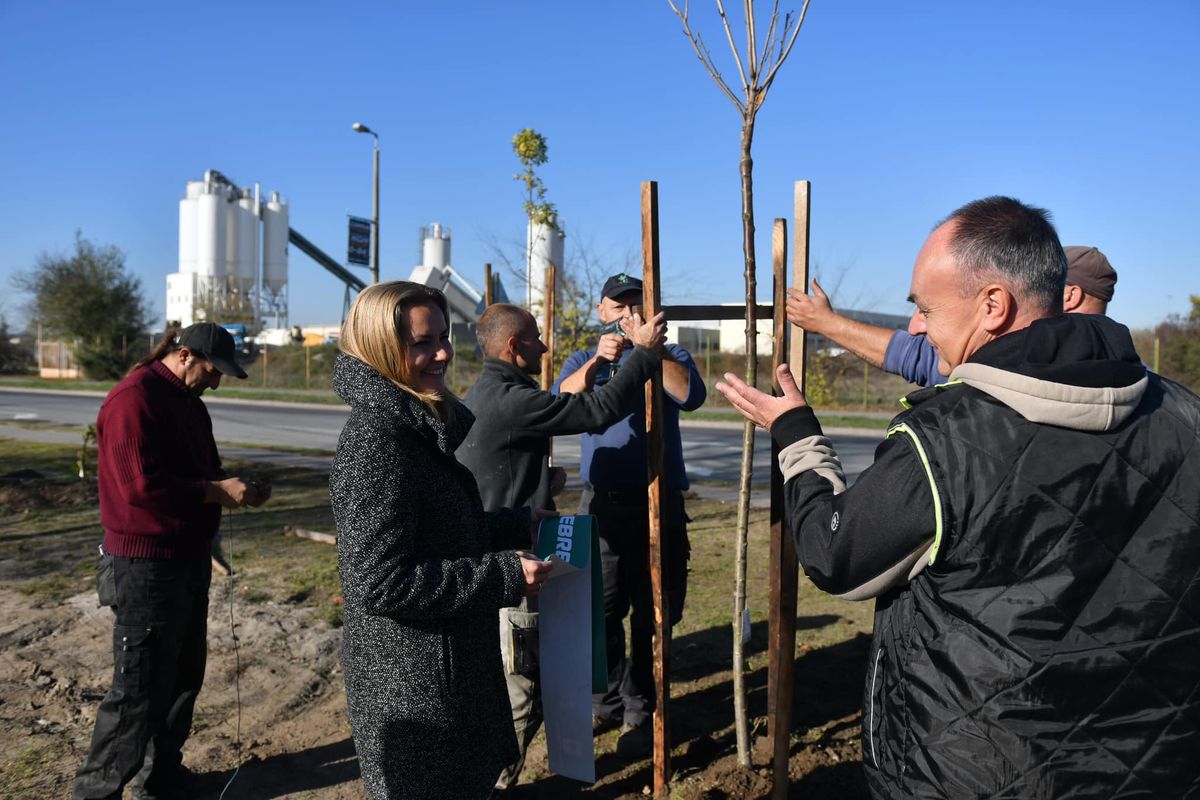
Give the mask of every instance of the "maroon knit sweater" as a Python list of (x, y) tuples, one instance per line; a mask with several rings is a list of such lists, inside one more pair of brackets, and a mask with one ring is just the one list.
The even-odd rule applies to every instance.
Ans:
[(111, 390), (101, 407), (97, 421), (98, 479), (99, 499), (105, 551), (116, 556), (167, 559), (206, 556), (220, 521), (220, 505), (203, 503), (205, 482), (222, 477), (220, 461), (212, 432), (211, 420), (203, 402), (159, 360), (130, 374)]

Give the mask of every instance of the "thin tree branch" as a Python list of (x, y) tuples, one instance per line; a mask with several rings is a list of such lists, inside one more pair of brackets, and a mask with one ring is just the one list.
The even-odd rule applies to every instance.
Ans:
[(736, 45), (728, 19), (722, 0), (716, 0), (716, 4), (721, 21), (724, 28), (731, 51), (741, 79), (744, 92), (748, 92), (750, 85), (738, 49)]
[(759, 62), (764, 65), (769, 72), (770, 66), (769, 57), (774, 45), (777, 27), (779, 0), (775, 0), (772, 11), (767, 35), (764, 41)]
[(732, 91), (716, 66), (709, 52), (698, 35), (691, 30), (688, 19), (688, 6), (686, 1), (682, 11), (678, 8), (673, 0), (667, 0), (668, 4), (681, 20), (685, 34), (706, 71), (718, 87), (735, 106), (741, 115), (745, 115), (745, 109), (742, 103)]
[(747, 63), (751, 84), (755, 83), (757, 79), (759, 62), (757, 56), (756, 24), (753, 6), (753, 0), (744, 0), (744, 11), (746, 19), (747, 39)]
[[(805, 0), (800, 14), (785, 47), (783, 45), (781, 39), (781, 52), (762, 84), (764, 99), (766, 93), (773, 81), (777, 72), (789, 55), (803, 24), (809, 4), (809, 0)], [(787, 39), (787, 24), (786, 20), (782, 39)]]

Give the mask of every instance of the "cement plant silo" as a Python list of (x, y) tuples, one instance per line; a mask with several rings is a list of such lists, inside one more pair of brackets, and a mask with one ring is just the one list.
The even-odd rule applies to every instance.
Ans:
[(255, 200), (249, 189), (243, 189), (240, 197), (236, 203), (229, 203), (229, 210), (227, 230), (227, 268), (232, 288), (244, 297), (253, 291), (257, 277), (258, 239), (259, 233), (257, 216), (255, 212)]
[(288, 205), (277, 192), (272, 192), (270, 200), (262, 206), (263, 232), (263, 278), (262, 282), (264, 293), (269, 296), (280, 297), (288, 281), (288, 255), (287, 250), (289, 234)]
[(554, 264), (561, 275), (564, 265), (564, 235), (556, 227), (546, 224), (538, 224), (530, 221), (528, 231), (528, 271), (527, 276), (529, 309), (537, 309), (542, 307), (547, 264)]
[(451, 242), (451, 233), (449, 228), (433, 222), (431, 225), (422, 229), (422, 265), (442, 270), (451, 264), (450, 254)]
[(203, 183), (199, 181), (188, 181), (185, 196), (179, 203), (179, 261), (178, 272), (183, 273), (195, 273), (197, 268), (197, 232), (199, 213), (198, 199), (203, 191)]
[(226, 272), (227, 251), (226, 238), (227, 208), (227, 189), (222, 185), (206, 181), (197, 200), (196, 257), (196, 271), (202, 282), (204, 291), (218, 292), (223, 289)]

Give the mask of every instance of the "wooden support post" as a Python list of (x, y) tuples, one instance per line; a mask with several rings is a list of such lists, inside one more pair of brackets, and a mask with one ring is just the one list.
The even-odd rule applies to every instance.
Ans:
[[(791, 715), (794, 696), (795, 622), (798, 604), (798, 562), (794, 542), (785, 520), (782, 474), (778, 472), (777, 449), (772, 445), (770, 578), (771, 605), (770, 618), (768, 713), (769, 733), (773, 741), (773, 799), (778, 800), (788, 797), (788, 762), (790, 754)], [(798, 181), (795, 185), (793, 236), (793, 286), (805, 292), (809, 284), (810, 181)], [(783, 318), (785, 299), (786, 239), (786, 226), (777, 219), (774, 233), (775, 251), (775, 325), (776, 337), (774, 367), (785, 350), (788, 326)], [(806, 331), (795, 327), (786, 346), (789, 364), (801, 392), (806, 388), (807, 364)], [(781, 390), (773, 376), (773, 389), (777, 394)]]
[[(809, 244), (811, 200), (810, 195), (811, 181), (804, 180), (795, 182), (794, 203), (793, 249), (792, 255), (793, 263), (792, 286), (806, 293), (809, 289)], [(806, 332), (798, 327), (793, 327), (791, 338), (789, 356), (789, 363), (797, 382), (798, 387), (802, 392), (806, 390), (807, 366), (807, 343)]]
[(485, 307), (492, 305), (494, 302), (492, 265), (489, 263), (484, 263), (485, 283)]
[[(794, 691), (795, 627), (797, 596), (797, 560), (784, 512), (783, 478), (778, 465), (778, 446), (772, 441), (770, 473), (769, 619), (768, 704), (768, 732), (773, 754), (773, 799), (787, 798), (789, 785), (788, 768), (790, 752), (791, 714)], [(788, 350), (788, 334), (785, 310), (787, 283), (787, 225), (785, 219), (777, 218), (773, 230), (773, 326), (772, 385), (775, 396), (782, 394), (776, 373)]]
[(548, 262), (545, 272), (545, 280), (543, 294), (543, 307), (544, 315), (542, 327), (542, 337), (548, 349), (542, 356), (541, 371), (541, 387), (543, 391), (549, 391), (553, 382), (553, 363), (555, 355), (556, 284), (557, 266)]
[[(653, 791), (656, 798), (667, 798), (670, 778), (669, 678), (666, 667), (669, 660), (670, 632), (669, 600), (664, 583), (664, 542), (662, 534), (663, 453), (662, 408), (662, 371), (660, 366), (646, 385), (646, 433), (649, 483), (648, 490), (649, 555), (654, 623), (653, 652), (653, 672), (655, 681), (656, 707), (653, 719)], [(660, 260), (659, 255), (657, 182), (649, 181), (641, 183), (642, 250), (643, 260), (643, 316), (648, 319), (656, 314), (661, 307)]]

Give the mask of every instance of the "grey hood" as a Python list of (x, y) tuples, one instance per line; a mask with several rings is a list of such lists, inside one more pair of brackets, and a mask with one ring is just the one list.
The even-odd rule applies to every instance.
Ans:
[(1117, 428), (1138, 408), (1148, 383), (1147, 370), (1136, 353), (1128, 329), (1106, 317), (1097, 315), (1067, 314), (1037, 321), (1025, 329), (1004, 336), (979, 349), (969, 361), (954, 369), (949, 381), (965, 383), (1004, 403), (1029, 421), (1083, 431), (1100, 432)]

